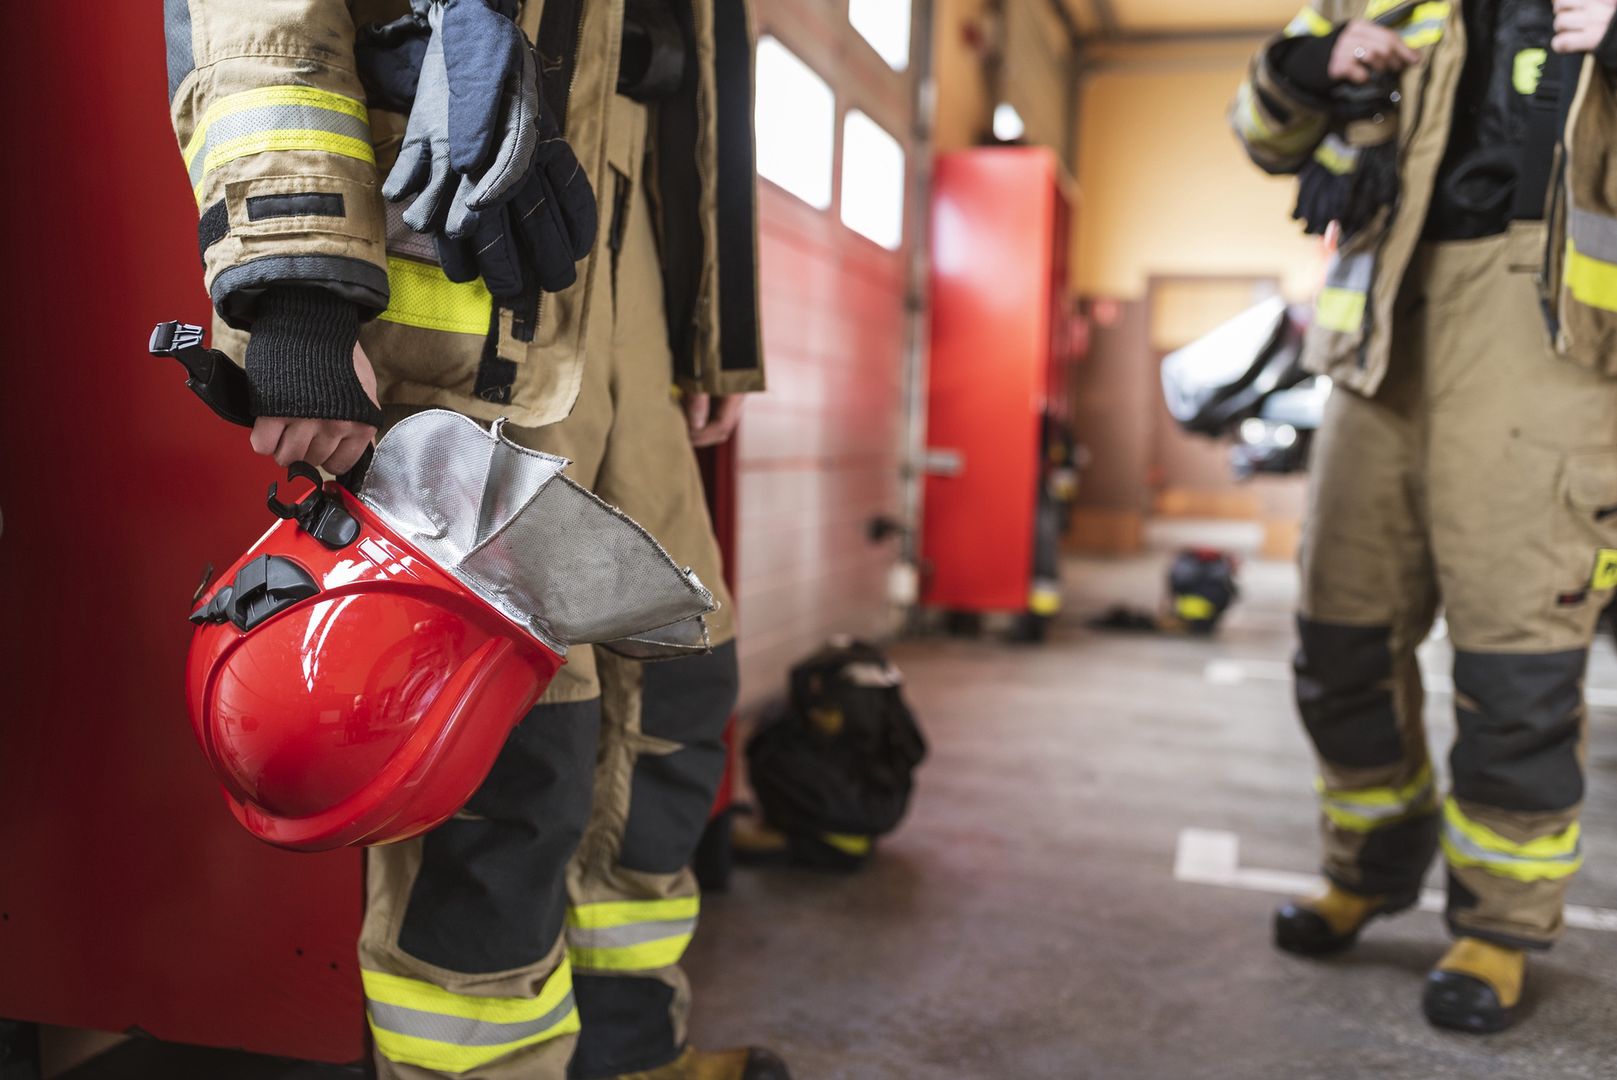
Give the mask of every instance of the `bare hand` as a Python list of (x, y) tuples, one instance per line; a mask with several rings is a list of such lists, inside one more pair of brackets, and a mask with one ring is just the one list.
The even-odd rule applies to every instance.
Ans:
[[(272, 457), (283, 468), (301, 460), (333, 474), (341, 474), (350, 470), (375, 438), (377, 429), (371, 425), (351, 421), (274, 417), (259, 417), (255, 422), (250, 438), (252, 449), (257, 453)], [(354, 366), (356, 375), (372, 402), (377, 401), (376, 379), (371, 364), (361, 348), (356, 344), (354, 351)]]
[(1420, 61), (1419, 53), (1407, 46), (1396, 31), (1363, 19), (1355, 19), (1347, 23), (1338, 37), (1328, 65), (1328, 75), (1335, 81), (1363, 85), (1376, 75), (1400, 72)]
[(716, 397), (704, 392), (686, 393), (683, 403), (692, 445), (698, 448), (720, 445), (731, 438), (739, 422), (744, 395), (721, 395)]
[(1554, 36), (1550, 45), (1555, 52), (1564, 54), (1593, 52), (1604, 38), (1617, 10), (1617, 0), (1554, 0)]

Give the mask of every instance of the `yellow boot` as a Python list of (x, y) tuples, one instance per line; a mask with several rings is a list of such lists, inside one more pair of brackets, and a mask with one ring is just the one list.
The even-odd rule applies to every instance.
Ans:
[(754, 1047), (738, 1048), (721, 1051), (703, 1051), (688, 1047), (674, 1061), (654, 1069), (621, 1075), (613, 1080), (790, 1080), (790, 1075), (783, 1061), (770, 1051)]
[(1311, 898), (1289, 901), (1276, 910), (1274, 922), (1275, 944), (1283, 950), (1302, 955), (1323, 955), (1340, 951), (1352, 946), (1365, 925), (1374, 917), (1395, 914), (1411, 907), (1418, 901), (1418, 893), (1389, 896), (1366, 896), (1350, 892), (1334, 884), (1328, 884), (1323, 892)]
[(1423, 1011), (1430, 1022), (1436, 1026), (1472, 1033), (1490, 1033), (1504, 1030), (1516, 1022), (1525, 978), (1525, 952), (1474, 938), (1460, 937), (1428, 976), (1423, 999)]

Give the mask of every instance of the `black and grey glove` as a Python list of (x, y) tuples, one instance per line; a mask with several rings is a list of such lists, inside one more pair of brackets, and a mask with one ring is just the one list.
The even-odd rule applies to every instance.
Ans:
[(359, 331), (359, 306), (323, 289), (314, 287), (280, 286), (270, 289), (258, 302), (245, 357), (245, 368), (251, 387), (252, 412), (254, 416), (343, 420), (379, 426), (383, 416), (362, 386), (354, 369), (354, 353)]

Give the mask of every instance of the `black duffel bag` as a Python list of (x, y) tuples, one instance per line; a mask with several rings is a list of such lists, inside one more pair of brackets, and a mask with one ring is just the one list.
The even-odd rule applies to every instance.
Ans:
[(786, 836), (794, 862), (840, 868), (854, 868), (868, 860), (875, 838), (894, 830), (907, 811), (915, 770), (926, 754), (926, 743), (901, 693), (902, 673), (873, 645), (848, 639), (836, 639), (792, 669), (788, 702), (768, 717), (746, 746), (751, 783), (765, 824)]

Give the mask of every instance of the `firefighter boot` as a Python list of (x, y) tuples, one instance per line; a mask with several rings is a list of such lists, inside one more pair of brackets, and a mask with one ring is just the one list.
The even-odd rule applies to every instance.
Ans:
[(687, 1047), (677, 1059), (652, 1070), (621, 1075), (614, 1080), (790, 1080), (790, 1074), (784, 1062), (770, 1051), (755, 1046), (719, 1051), (703, 1051)]
[(1471, 1033), (1490, 1033), (1505, 1030), (1517, 1021), (1525, 973), (1525, 953), (1521, 950), (1501, 946), (1475, 938), (1460, 937), (1428, 976), (1423, 998), (1423, 1010), (1429, 1021), (1436, 1026)]
[(1419, 894), (1407, 894), (1392, 896), (1361, 896), (1330, 883), (1324, 892), (1312, 898), (1289, 901), (1276, 910), (1274, 920), (1275, 943), (1281, 950), (1302, 955), (1323, 955), (1345, 950), (1353, 945), (1364, 926), (1375, 917), (1395, 914), (1415, 905)]

